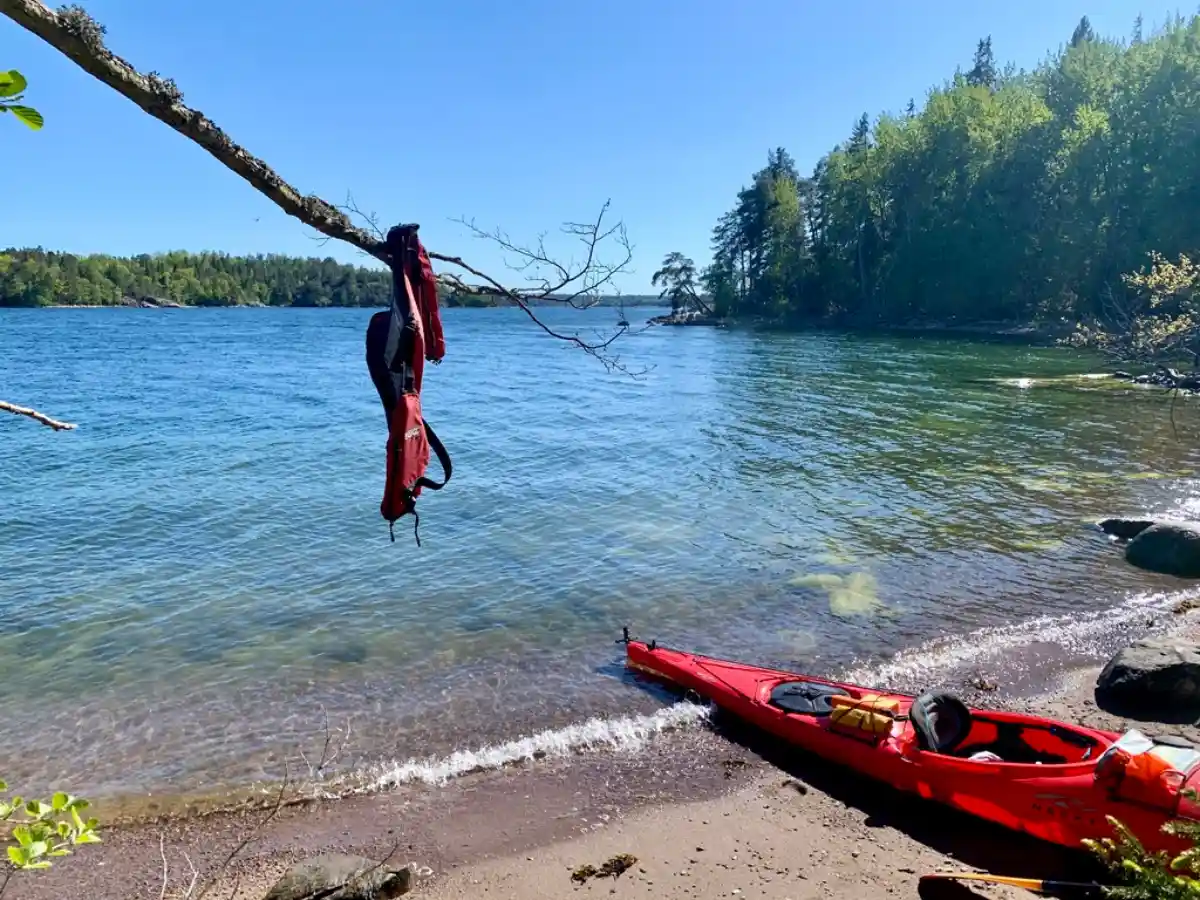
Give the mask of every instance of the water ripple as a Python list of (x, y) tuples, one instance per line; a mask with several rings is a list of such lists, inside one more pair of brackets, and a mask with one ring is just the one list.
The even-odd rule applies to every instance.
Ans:
[[(655, 367), (642, 381), (611, 374), (504, 310), (446, 311), (447, 360), (428, 371), (424, 409), (455, 458), (448, 489), (422, 497), (421, 549), (402, 526), (393, 545), (377, 509), (383, 486), (384, 418), (362, 359), (367, 310), (0, 310), (0, 395), (81, 423), (63, 435), (11, 417), (0, 419), (0, 706), (10, 737), (6, 777), (33, 788), (61, 779), (94, 793), (183, 791), (259, 778), (273, 755), (317, 740), (321, 711), (355, 723), (346, 765), (380, 766), (577, 726), (591, 715), (651, 715), (657, 705), (608, 672), (619, 625), (704, 651), (823, 671), (884, 671), (896, 652), (939, 637), (948, 647), (1027, 622), (1096, 621), (1137, 591), (1175, 589), (1126, 566), (1087, 523), (1110, 514), (1197, 510), (1196, 451), (1174, 437), (1165, 408), (1147, 406), (1145, 392), (1060, 376), (1087, 370), (1087, 361), (1065, 352), (934, 339), (656, 329), (626, 340), (623, 358)], [(564, 328), (606, 325), (613, 311), (548, 311)]]

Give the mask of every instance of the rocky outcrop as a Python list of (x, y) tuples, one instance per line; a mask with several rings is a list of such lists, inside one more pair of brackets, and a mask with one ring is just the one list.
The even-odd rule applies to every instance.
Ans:
[(182, 308), (182, 304), (166, 299), (146, 295), (141, 297), (129, 296), (122, 297), (120, 305), (128, 307), (141, 308)]
[(1141, 639), (1122, 650), (1107, 664), (1098, 677), (1095, 690), (1095, 701), (1102, 710), (1118, 715), (1168, 722), (1193, 721), (1200, 712), (1200, 645), (1167, 637)]
[(726, 324), (722, 318), (712, 315), (706, 315), (697, 311), (687, 311), (652, 317), (646, 321), (651, 325), (686, 326), (705, 326), (716, 327)]
[(1128, 543), (1125, 550), (1126, 560), (1133, 565), (1151, 571), (1187, 578), (1200, 578), (1200, 523), (1165, 520), (1156, 522), (1138, 533)]
[(1171, 368), (1163, 366), (1156, 369), (1152, 372), (1136, 375), (1123, 371), (1112, 372), (1112, 377), (1141, 385), (1151, 385), (1193, 393), (1200, 392), (1200, 372), (1181, 373)]

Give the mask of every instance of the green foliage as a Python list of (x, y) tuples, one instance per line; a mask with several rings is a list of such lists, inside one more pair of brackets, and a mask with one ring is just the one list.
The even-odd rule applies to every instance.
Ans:
[[(6, 865), (9, 875), (16, 870), (33, 870), (50, 868), (52, 859), (70, 855), (72, 846), (101, 842), (96, 830), (99, 824), (96, 819), (83, 819), (80, 813), (89, 806), (88, 801), (57, 791), (49, 801), (32, 799), (27, 801), (16, 795), (0, 801), (0, 823), (12, 823)], [(0, 792), (7, 792), (7, 785), (0, 781)]]
[(1200, 264), (1183, 254), (1173, 263), (1155, 251), (1150, 256), (1151, 265), (1147, 271), (1124, 274), (1121, 280), (1130, 294), (1120, 302), (1115, 300), (1106, 321), (1097, 319), (1093, 324), (1080, 324), (1067, 342), (1078, 346), (1094, 348), (1123, 359), (1151, 362), (1166, 362), (1186, 359), (1193, 362), (1200, 358)]
[(1101, 38), (1083, 21), (1073, 39), (1030, 73), (997, 68), (990, 39), (979, 41), (970, 71), (956, 74), (903, 113), (858, 118), (847, 139), (820, 159), (809, 177), (800, 174), (784, 149), (774, 149), (713, 230), (713, 257), (701, 280), (718, 306), (734, 316), (851, 325), (1089, 320), (1103, 315), (1112, 291), (1126, 289), (1121, 274), (1138, 270), (1153, 250), (1171, 259), (1200, 250), (1200, 146), (1194, 127), (1200, 119), (1200, 20), (1173, 18), (1154, 33), (1137, 25), (1133, 40)]
[[(99, 254), (82, 256), (43, 249), (0, 249), (0, 307), (75, 306), (100, 306), (147, 299), (191, 306), (259, 305), (313, 307), (382, 307), (390, 304), (391, 276), (387, 270), (341, 264), (332, 259), (300, 258), (273, 254), (242, 257), (213, 252), (189, 253), (181, 251), (125, 258)], [(484, 306), (509, 305), (506, 300), (489, 297), (439, 291), (439, 298), (444, 306)], [(654, 297), (625, 297), (626, 306), (659, 302)], [(618, 299), (605, 296), (599, 305), (615, 305)]]
[[(1172, 858), (1164, 850), (1149, 855), (1139, 840), (1117, 819), (1108, 815), (1107, 819), (1117, 839), (1084, 840), (1085, 846), (1097, 855), (1125, 885), (1105, 889), (1105, 893), (1116, 900), (1196, 900), (1200, 895), (1200, 848), (1193, 846)], [(1162, 828), (1166, 832), (1194, 842), (1200, 838), (1200, 822), (1180, 819), (1168, 823)], [(1194, 799), (1195, 790), (1183, 792)]]
[(45, 123), (41, 114), (31, 107), (21, 104), (22, 96), (27, 86), (27, 81), (19, 71), (15, 70), (0, 71), (0, 113), (6, 112), (11, 113), (35, 131), (41, 129)]
[(80, 305), (85, 306), (120, 304), (126, 298), (138, 300), (146, 298), (191, 306), (267, 305), (321, 307), (326, 306), (379, 307), (390, 303), (391, 281), (388, 271), (341, 264), (332, 259), (304, 259), (276, 255), (237, 257), (224, 254), (174, 252), (125, 258), (102, 255), (79, 256), (42, 250), (0, 250), (0, 306)]

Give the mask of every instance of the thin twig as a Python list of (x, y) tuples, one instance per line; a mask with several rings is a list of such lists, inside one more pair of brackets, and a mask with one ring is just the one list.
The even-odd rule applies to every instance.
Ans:
[(56, 420), (34, 409), (15, 405), (5, 401), (0, 401), (0, 411), (6, 411), (16, 415), (28, 417), (57, 431), (62, 430), (71, 430), (77, 428), (76, 424)]
[(199, 875), (198, 871), (192, 862), (186, 851), (181, 851), (184, 858), (187, 863), (192, 874), (192, 877), (187, 890), (184, 896), (184, 900), (188, 900), (192, 897)]
[(169, 870), (168, 863), (165, 851), (165, 836), (160, 832), (160, 854), (163, 866), (162, 884), (160, 892), (160, 900), (164, 900), (169, 882)]
[(284, 758), (284, 777), (274, 803), (267, 815), (250, 831), (246, 835), (229, 854), (197, 897), (197, 900), (201, 900), (213, 886), (220, 876), (247, 845), (251, 843), (279, 812), (283, 805), (283, 798), (289, 783), (289, 776), (286, 758)]

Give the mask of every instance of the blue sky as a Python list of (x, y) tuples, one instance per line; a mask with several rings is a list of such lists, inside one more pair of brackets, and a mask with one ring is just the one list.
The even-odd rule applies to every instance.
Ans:
[[(1148, 7), (1135, 0), (1021, 0), (984, 4), (928, 0), (918, 3), (822, 3), (791, 0), (610, 0), (604, 4), (564, 0), (431, 0), (423, 4), (361, 0), (336, 4), (311, 0), (81, 1), (108, 29), (108, 46), (140, 69), (174, 77), (188, 104), (200, 109), (299, 189), (341, 203), (349, 193), (386, 223), (420, 221), (425, 245), (505, 276), (502, 254), (449, 220), (462, 216), (521, 240), (594, 215), (607, 198), (635, 244), (634, 270), (619, 285), (627, 294), (648, 291), (650, 275), (665, 252), (678, 249), (706, 263), (710, 228), (774, 145), (786, 146), (806, 172), (865, 112), (896, 111), (969, 62), (978, 39), (991, 33), (998, 62), (1030, 67), (1067, 39), (1084, 13), (1099, 33), (1127, 36), (1139, 11), (1150, 28), (1180, 7)], [(365, 262), (351, 246), (315, 243), (312, 230), (282, 213), (216, 160), (8, 20), (0, 17), (0, 68), (20, 69), (31, 83), (26, 99), (46, 116), (46, 128), (36, 134), (9, 117), (0, 122), (6, 185), (0, 199), (0, 245), (125, 254), (176, 249), (314, 255)]]

